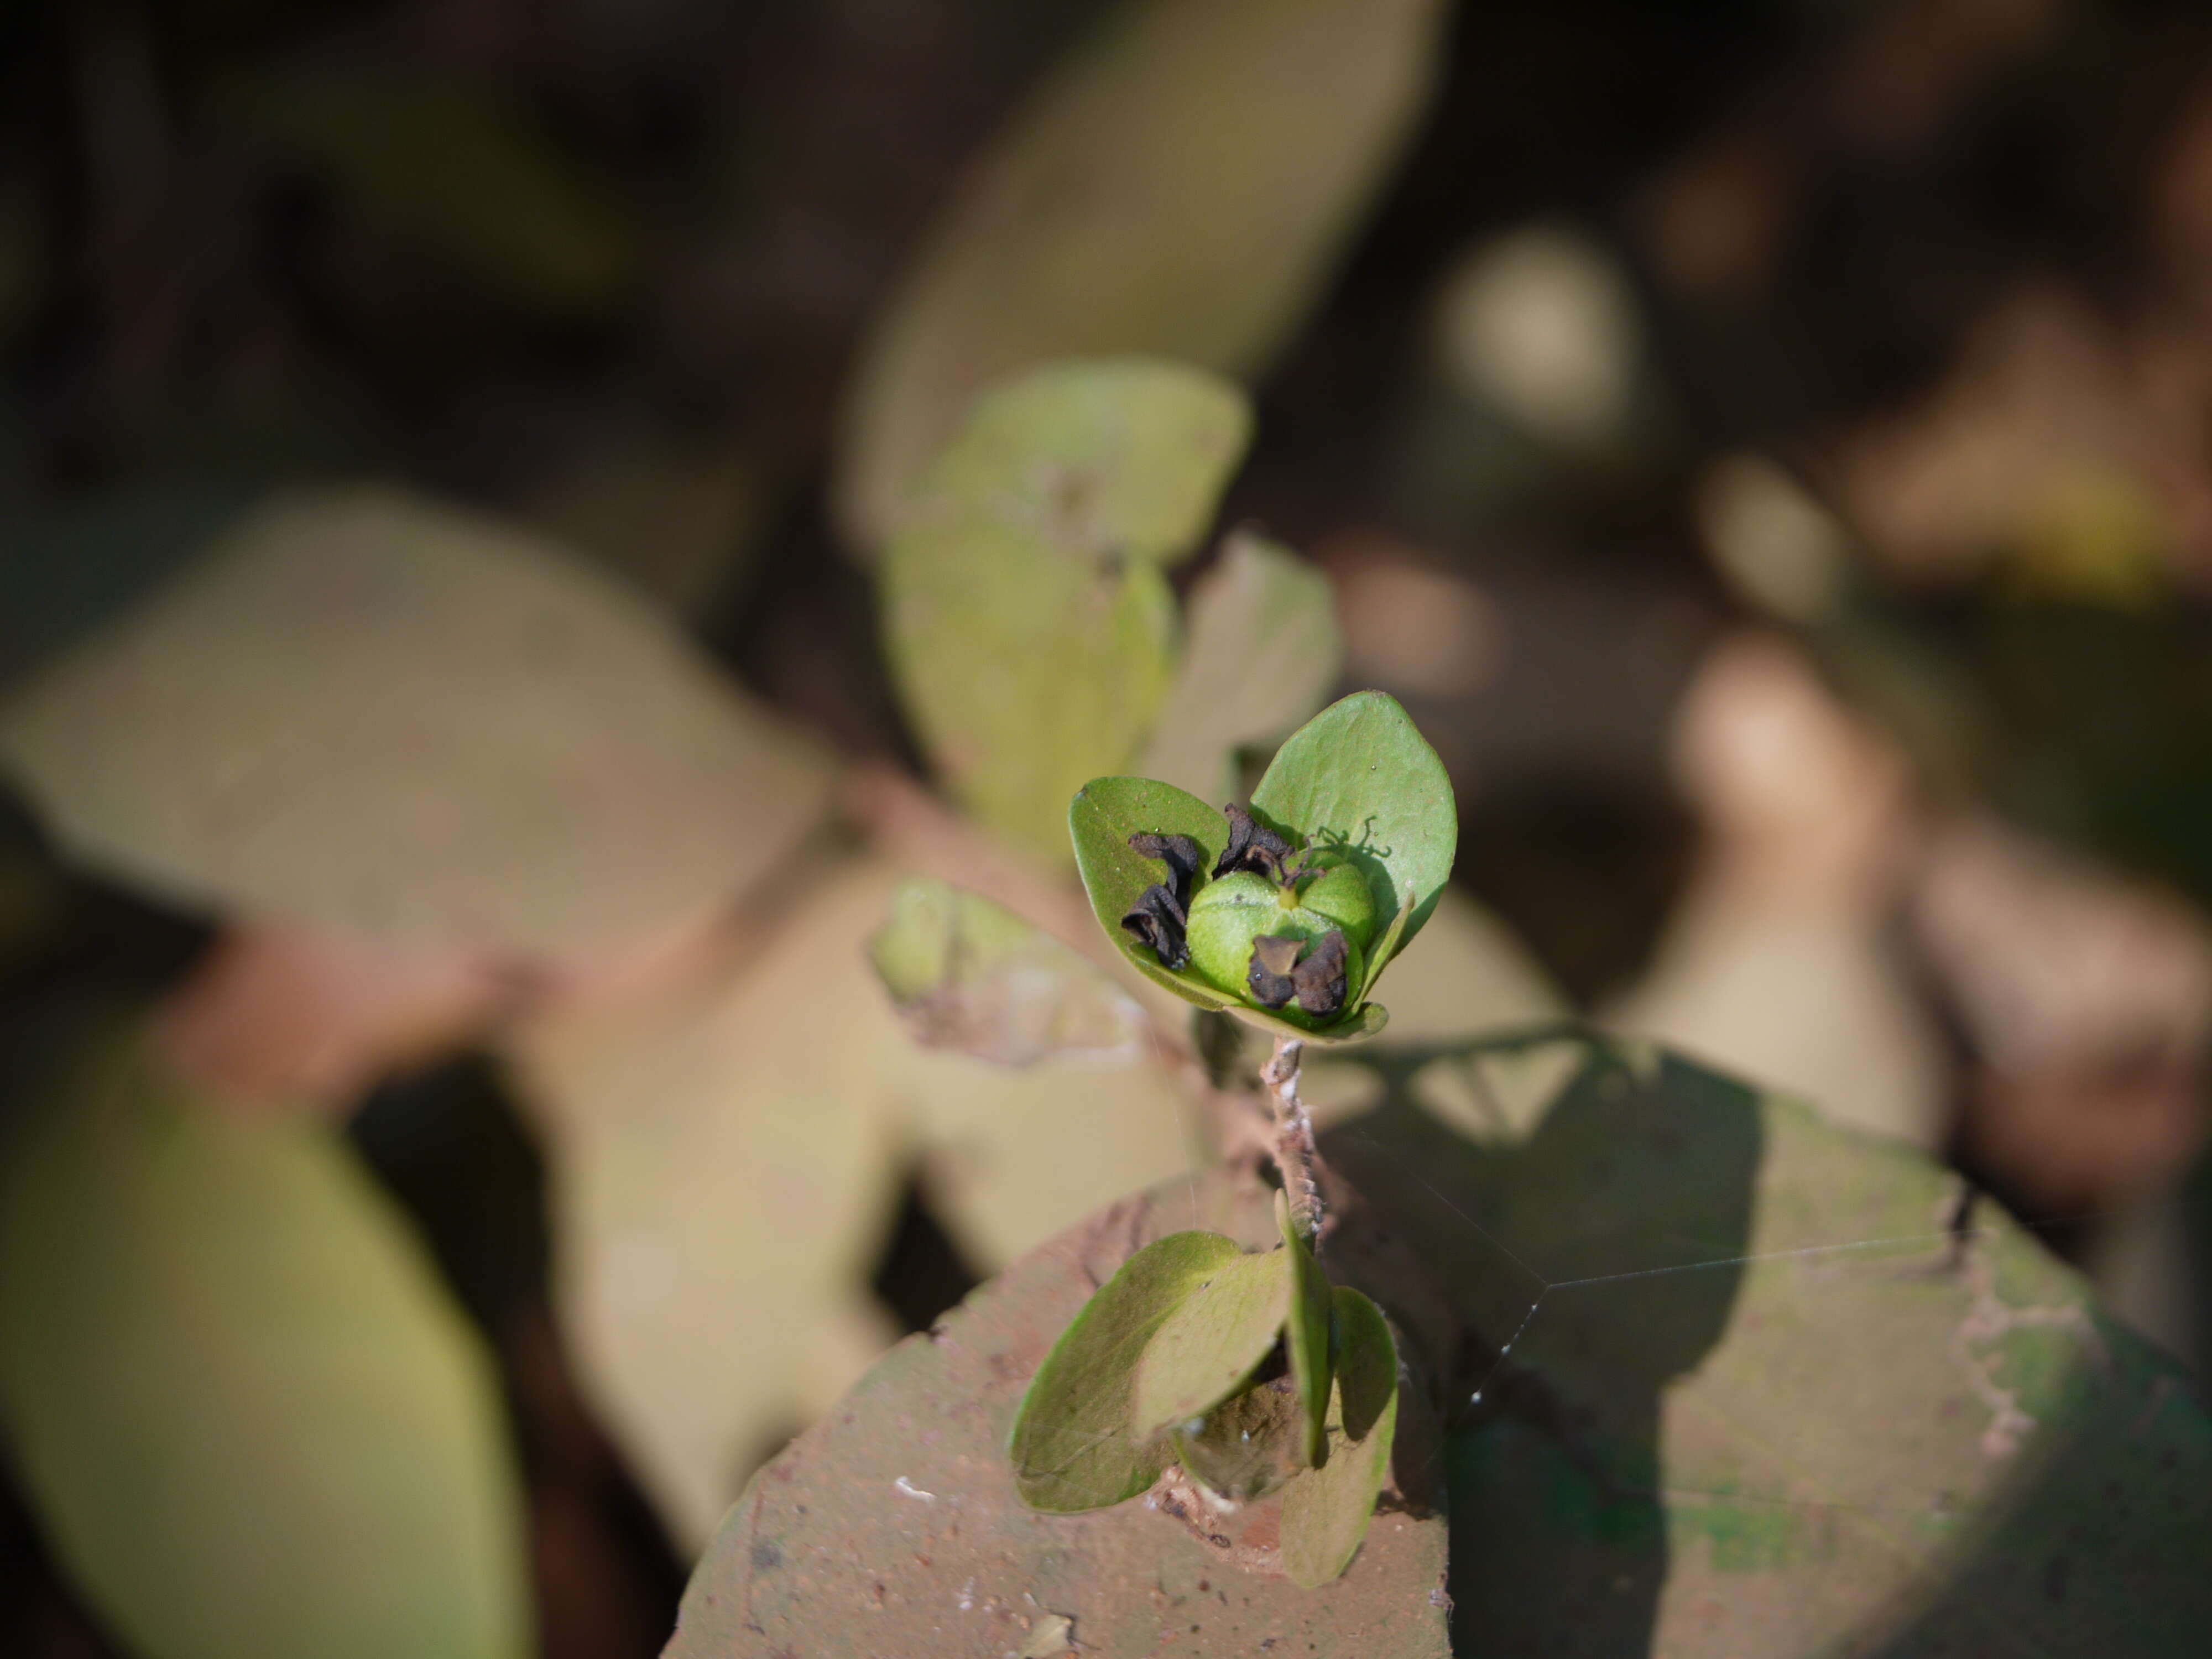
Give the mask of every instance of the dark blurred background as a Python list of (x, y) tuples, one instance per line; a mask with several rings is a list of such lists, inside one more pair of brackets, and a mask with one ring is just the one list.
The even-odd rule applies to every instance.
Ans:
[[(1461, 884), (1508, 923), (1572, 1004), (1820, 1099), (1838, 1116), (1921, 1143), (1997, 1194), (2155, 1339), (2203, 1363), (2212, 1266), (2203, 1066), (2212, 1004), (2212, 9), (2182, 0), (1563, 0), (1460, 10), (1444, 37), (1432, 102), (1305, 322), (1255, 383), (1259, 438), (1227, 509), (1312, 556), (1334, 583), (1351, 683), (1393, 690), (1413, 708), (1462, 787)], [(972, 158), (1046, 70), (1113, 8), (1029, 0), (16, 0), (0, 29), (0, 686), (56, 656), (156, 584), (276, 484), (364, 475), (402, 478), (568, 539), (666, 605), (758, 696), (852, 756), (919, 765), (881, 663), (869, 580), (830, 507), (840, 407), (870, 322)], [(657, 1652), (688, 1566), (574, 1382), (550, 1310), (542, 1152), (495, 1066), (465, 1054), (354, 1088), (344, 1121), (497, 1352), (528, 1483), (543, 1644), (562, 1659)], [(211, 922), (65, 867), (23, 799), (0, 799), (0, 1078), (28, 1077), (73, 1008), (173, 988), (206, 960)], [(50, 1659), (119, 1652), (58, 1576), (21, 1501), (0, 1490), (0, 1649)], [(924, 1328), (983, 1273), (910, 1181), (872, 1247), (868, 1279), (889, 1332)]]

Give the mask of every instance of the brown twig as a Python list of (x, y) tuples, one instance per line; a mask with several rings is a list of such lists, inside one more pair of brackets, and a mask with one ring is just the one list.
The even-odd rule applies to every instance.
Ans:
[(1311, 1117), (1298, 1096), (1297, 1086), (1303, 1049), (1302, 1040), (1279, 1035), (1272, 1055), (1261, 1074), (1273, 1108), (1275, 1133), (1272, 1152), (1283, 1180), (1293, 1224), (1309, 1244), (1317, 1244), (1323, 1216), (1322, 1197), (1317, 1175), (1319, 1158)]

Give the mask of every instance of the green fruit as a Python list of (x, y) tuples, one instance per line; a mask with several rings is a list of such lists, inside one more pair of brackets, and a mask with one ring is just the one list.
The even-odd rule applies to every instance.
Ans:
[[(1264, 935), (1292, 936), (1315, 942), (1332, 931), (1344, 931), (1348, 948), (1347, 983), (1356, 988), (1363, 975), (1365, 928), (1356, 932), (1343, 921), (1296, 902), (1296, 897), (1263, 876), (1250, 872), (1236, 872), (1208, 883), (1195, 896), (1189, 907), (1187, 935), (1193, 969), (1213, 988), (1249, 1002), (1249, 975), (1254, 939)], [(1279, 1012), (1300, 1024), (1312, 1023), (1293, 1006)], [(1367, 918), (1371, 926), (1371, 900)]]
[(1298, 902), (1303, 908), (1332, 920), (1346, 935), (1347, 942), (1357, 950), (1370, 941), (1373, 932), (1376, 908), (1372, 892), (1364, 873), (1349, 862), (1330, 867), (1315, 878), (1302, 884)]

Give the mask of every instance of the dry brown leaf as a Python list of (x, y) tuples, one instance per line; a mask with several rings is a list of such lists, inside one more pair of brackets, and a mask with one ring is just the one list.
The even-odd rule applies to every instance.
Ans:
[(164, 1002), (154, 1024), (153, 1041), (173, 1069), (219, 1100), (262, 1106), (343, 1108), (388, 1072), (428, 1060), (458, 1046), (486, 1024), (511, 994), (512, 984), (490, 961), (460, 951), (415, 950), (295, 928), (246, 926), (229, 929)]
[(1700, 869), (1675, 909), (1644, 981), (1607, 1012), (1607, 1022), (1813, 1100), (1836, 1120), (1930, 1146), (1941, 1137), (1949, 1075), (1943, 1046), (1886, 936), (1914, 832), (1904, 757), (1829, 694), (1802, 653), (1776, 637), (1742, 634), (1716, 647), (1676, 712), (1675, 757), (1678, 781), (1705, 828)]
[(889, 915), (900, 872), (872, 857), (838, 867), (706, 980), (655, 986), (633, 1004), (591, 1003), (532, 1022), (508, 1043), (515, 1076), (547, 1139), (556, 1206), (556, 1295), (583, 1379), (672, 1528), (689, 1543), (704, 1537), (771, 1438), (811, 1421), (893, 1333), (866, 1289), (904, 1157), (919, 1157), (933, 1212), (975, 1267), (992, 1270), (1089, 1210), (1192, 1166), (1197, 1116), (1170, 1071), (1147, 1062), (1115, 1067), (1045, 1064), (1019, 1073), (915, 1045), (867, 961), (866, 943)]
[(182, 902), (415, 948), (448, 947), (537, 958), (587, 958), (712, 915), (773, 872), (827, 805), (832, 764), (720, 678), (659, 617), (608, 578), (509, 526), (391, 489), (303, 490), (273, 501), (231, 528), (193, 568), (34, 678), (0, 713), (0, 753), (68, 848), (84, 860)]
[(1987, 314), (1966, 339), (1948, 376), (1914, 408), (1860, 428), (1838, 447), (1836, 475), (1843, 502), (1887, 572), (1908, 584), (1941, 586), (1961, 582), (1998, 562), (2021, 584), (2043, 591), (2124, 601), (2153, 593), (2168, 572), (2200, 563), (2212, 510), (2212, 485), (2195, 446), (2202, 419), (2174, 420), (2173, 367), (2204, 355), (2159, 348), (2155, 336), (2132, 340), (2069, 290), (2043, 286), (2016, 292)]

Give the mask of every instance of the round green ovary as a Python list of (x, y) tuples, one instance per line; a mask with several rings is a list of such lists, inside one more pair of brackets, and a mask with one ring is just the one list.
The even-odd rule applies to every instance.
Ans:
[(1345, 932), (1348, 947), (1347, 983), (1355, 988), (1360, 981), (1365, 929), (1356, 932), (1346, 921), (1297, 902), (1287, 907), (1280, 902), (1282, 890), (1262, 875), (1237, 872), (1213, 881), (1200, 890), (1192, 902), (1187, 933), (1193, 969), (1215, 988), (1249, 1002), (1249, 974), (1254, 940), (1264, 935), (1294, 936), (1312, 942), (1335, 930)]
[(1373, 896), (1364, 874), (1352, 865), (1340, 864), (1300, 884), (1299, 903), (1304, 908), (1329, 919), (1346, 933), (1347, 941), (1356, 951), (1363, 950), (1372, 936), (1376, 908)]

